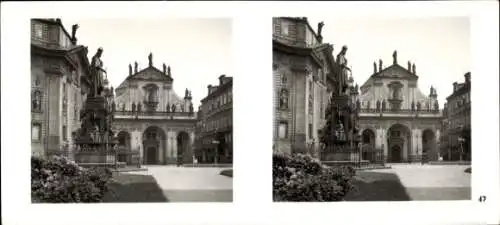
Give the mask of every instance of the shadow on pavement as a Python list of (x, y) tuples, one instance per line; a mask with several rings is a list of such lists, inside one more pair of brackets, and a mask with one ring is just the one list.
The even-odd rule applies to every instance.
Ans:
[(113, 175), (113, 180), (109, 185), (110, 191), (106, 194), (104, 198), (104, 202), (167, 202), (169, 201), (153, 177), (149, 175), (143, 175), (125, 174), (117, 173)]
[(352, 181), (352, 182), (356, 189), (347, 194), (344, 200), (347, 201), (407, 201), (411, 199), (404, 187), (400, 181), (397, 175), (390, 173), (383, 173), (367, 171), (358, 171)]

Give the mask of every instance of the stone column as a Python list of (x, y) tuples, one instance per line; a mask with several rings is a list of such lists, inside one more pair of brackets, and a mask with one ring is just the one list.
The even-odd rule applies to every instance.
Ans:
[(422, 156), (423, 145), (422, 140), (422, 133), (420, 129), (417, 129), (416, 135), (417, 135), (416, 139), (417, 143), (417, 147), (415, 153), (416, 151), (417, 160), (421, 160), (422, 159), (421, 155)]
[(172, 131), (172, 153), (174, 160), (175, 158), (175, 163), (177, 163), (177, 155), (178, 157), (177, 153), (178, 149), (177, 148), (177, 134), (179, 134), (175, 131)]
[(48, 121), (48, 140), (46, 140), (48, 143), (48, 150), (54, 150), (58, 149), (60, 142), (61, 125), (62, 115), (60, 115), (62, 102), (61, 99), (61, 91), (60, 79), (54, 75), (49, 75), (48, 78), (49, 82), (48, 83), (48, 88), (47, 92), (48, 100), (48, 111), (47, 113), (49, 118)]

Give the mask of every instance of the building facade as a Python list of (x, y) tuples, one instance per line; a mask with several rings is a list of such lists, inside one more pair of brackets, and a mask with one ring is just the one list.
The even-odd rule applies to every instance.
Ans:
[(453, 93), (447, 97), (447, 103), (445, 103), (442, 125), (443, 133), (441, 137), (441, 152), (444, 160), (464, 160), (471, 161), (471, 104), (470, 97), (471, 83), (470, 79), (471, 73), (467, 72), (464, 76), (465, 79), (463, 83), (453, 82)]
[(325, 124), (325, 110), (328, 105), (328, 101), (335, 87), (335, 71), (338, 71), (333, 55), (333, 45), (323, 42), (321, 34), (323, 23), (319, 23), (316, 33), (305, 18), (278, 17), (273, 19), (273, 113), (273, 151), (287, 153), (307, 151), (314, 155), (318, 155), (319, 137), (319, 132)]
[(233, 119), (233, 99), (232, 90), (233, 78), (222, 74), (219, 78), (219, 85), (207, 85), (208, 93), (206, 97), (201, 100), (201, 104), (197, 126), (197, 131), (200, 135), (196, 135), (196, 158), (199, 163), (232, 163), (233, 157), (233, 135), (232, 131)]
[(129, 73), (126, 79), (115, 90), (115, 115), (113, 127), (119, 142), (119, 148), (124, 149), (119, 156), (119, 160), (123, 162), (134, 163), (133, 156), (137, 156), (142, 164), (176, 164), (193, 163), (194, 130), (196, 121), (196, 114), (193, 108), (191, 93), (187, 88), (183, 96), (177, 94), (173, 88), (174, 78), (170, 66), (163, 64), (162, 71), (153, 66), (152, 55), (150, 53), (148, 66), (140, 70), (138, 63), (134, 62), (134, 69), (129, 63)]
[(72, 141), (72, 133), (80, 127), (79, 113), (88, 92), (89, 61), (87, 57), (87, 47), (77, 44), (76, 31), (79, 25), (73, 25), (71, 36), (66, 29), (60, 19), (31, 19), (31, 139), (32, 155), (42, 157), (63, 152), (71, 151)]
[(431, 87), (428, 95), (424, 95), (418, 87), (418, 78), (415, 64), (408, 61), (407, 68), (398, 65), (397, 52), (393, 51), (393, 63), (385, 68), (381, 59), (373, 64), (373, 73), (360, 89), (360, 95), (357, 103), (359, 110), (359, 124), (363, 146), (375, 149), (382, 149), (387, 162), (409, 162), (425, 160), (437, 160), (439, 156), (439, 142), (440, 138), (442, 113), (439, 107), (436, 88)]

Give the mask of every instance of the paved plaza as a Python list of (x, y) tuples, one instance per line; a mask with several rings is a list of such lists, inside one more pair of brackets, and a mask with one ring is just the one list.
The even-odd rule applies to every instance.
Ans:
[(226, 176), (220, 175), (220, 172), (229, 168), (198, 168), (186, 167), (164, 166), (146, 166), (147, 171), (143, 171), (125, 172), (129, 174), (148, 175), (153, 176), (167, 199), (171, 202), (232, 202), (232, 178)]
[(346, 200), (351, 201), (386, 201), (409, 200), (469, 200), (471, 197), (471, 174), (463, 172), (470, 166), (462, 165), (430, 165), (408, 164), (393, 164), (391, 169), (385, 169), (365, 171), (358, 171), (354, 182), (358, 189), (347, 196)]

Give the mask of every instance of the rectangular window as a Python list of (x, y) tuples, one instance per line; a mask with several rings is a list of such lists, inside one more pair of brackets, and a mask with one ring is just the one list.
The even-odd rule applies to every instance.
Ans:
[(43, 38), (43, 25), (41, 24), (34, 24), (34, 33), (35, 37), (39, 38)]
[(32, 141), (40, 141), (41, 137), (41, 125), (39, 124), (33, 124), (32, 127)]
[(312, 124), (308, 124), (308, 130), (309, 136), (308, 134), (310, 140), (311, 139), (313, 138), (313, 128)]
[(282, 23), (281, 29), (282, 33), (282, 35), (288, 35), (289, 33), (289, 24), (285, 23)]
[(62, 134), (64, 142), (65, 141), (67, 141), (67, 126), (65, 125), (63, 125), (62, 130), (63, 134)]
[(279, 122), (279, 132), (278, 130), (279, 134), (278, 135), (280, 139), (284, 139), (288, 138), (288, 124), (289, 123), (281, 121), (283, 122)]

